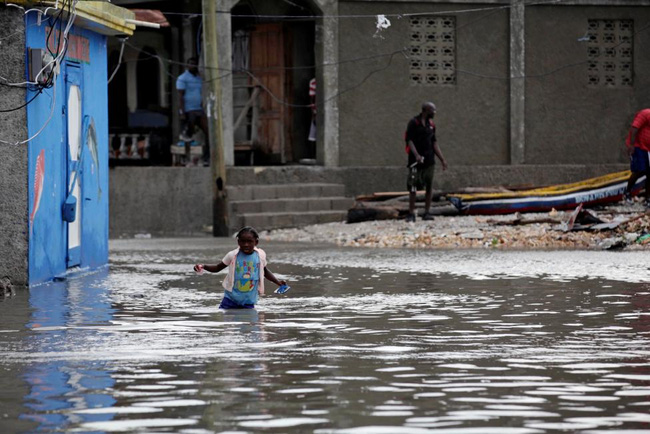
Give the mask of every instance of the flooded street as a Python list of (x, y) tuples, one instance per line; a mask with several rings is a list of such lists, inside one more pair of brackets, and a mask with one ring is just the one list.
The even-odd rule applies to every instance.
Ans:
[(289, 243), (260, 243), (269, 256), (269, 268), (293, 287), (284, 295), (273, 294), (274, 285), (270, 283), (256, 310), (218, 311), (223, 273), (198, 275), (191, 271), (195, 262), (216, 263), (237, 244), (231, 239), (202, 238), (171, 240), (114, 240), (111, 245), (111, 266), (103, 271), (18, 292), (14, 297), (0, 302), (0, 432), (170, 432), (191, 433), (234, 432), (382, 433), (495, 433), (598, 432), (650, 433), (650, 263), (646, 252), (546, 252), (359, 249)]

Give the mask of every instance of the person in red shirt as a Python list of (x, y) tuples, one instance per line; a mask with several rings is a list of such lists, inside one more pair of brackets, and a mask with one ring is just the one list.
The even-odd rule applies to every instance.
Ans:
[(631, 201), (631, 193), (634, 186), (638, 179), (644, 175), (646, 176), (645, 183), (646, 206), (650, 206), (650, 163), (649, 159), (650, 145), (650, 109), (643, 109), (636, 114), (631, 126), (626, 143), (626, 148), (627, 152), (630, 157), (630, 169), (632, 173), (628, 181), (624, 196), (627, 201)]

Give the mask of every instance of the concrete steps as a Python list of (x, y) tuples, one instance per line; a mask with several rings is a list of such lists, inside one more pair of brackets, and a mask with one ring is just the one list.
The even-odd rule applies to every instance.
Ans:
[(348, 209), (354, 205), (354, 199), (345, 196), (345, 188), (344, 184), (318, 183), (301, 183), (299, 184), (241, 185), (227, 187), (229, 210), (230, 225), (233, 232), (244, 226), (252, 226), (259, 230), (307, 226), (305, 225), (342, 221), (346, 219)]

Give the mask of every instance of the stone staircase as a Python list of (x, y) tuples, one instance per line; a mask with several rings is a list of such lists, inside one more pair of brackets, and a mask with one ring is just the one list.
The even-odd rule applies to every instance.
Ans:
[(305, 183), (301, 183), (241, 185), (227, 187), (229, 210), (230, 227), (233, 232), (244, 226), (252, 226), (259, 230), (267, 230), (280, 228), (299, 227), (314, 224), (342, 221), (346, 219), (348, 209), (354, 205), (354, 198), (345, 197), (345, 188), (344, 184), (328, 183)]

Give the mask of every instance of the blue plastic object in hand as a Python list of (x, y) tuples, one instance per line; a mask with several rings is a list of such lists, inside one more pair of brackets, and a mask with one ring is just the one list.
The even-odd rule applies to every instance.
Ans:
[(290, 288), (290, 286), (286, 285), (282, 285), (275, 290), (274, 292), (278, 294), (283, 294), (287, 292)]

